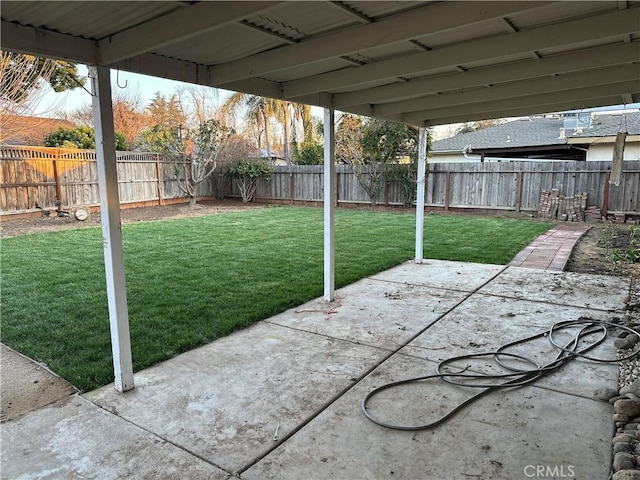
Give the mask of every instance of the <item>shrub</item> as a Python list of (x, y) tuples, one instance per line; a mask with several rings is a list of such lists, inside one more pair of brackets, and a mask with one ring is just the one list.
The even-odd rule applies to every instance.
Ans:
[(236, 182), (240, 190), (243, 203), (249, 202), (253, 200), (259, 179), (269, 179), (273, 174), (273, 169), (265, 160), (260, 160), (242, 159), (231, 167), (228, 173)]
[(308, 143), (301, 146), (297, 152), (294, 159), (295, 163), (299, 165), (315, 165), (322, 164), (324, 159), (324, 149), (322, 145), (314, 143)]
[[(60, 147), (86, 149), (95, 149), (95, 132), (93, 128), (84, 126), (73, 128), (61, 127), (45, 136), (44, 145), (48, 147)], [(129, 148), (128, 143), (124, 135), (121, 132), (115, 131), (115, 146), (116, 150), (125, 151)]]

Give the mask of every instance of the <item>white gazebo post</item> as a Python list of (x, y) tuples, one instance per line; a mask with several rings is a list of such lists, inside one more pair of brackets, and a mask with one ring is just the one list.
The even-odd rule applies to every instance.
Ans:
[(333, 301), (335, 296), (335, 241), (334, 218), (334, 202), (336, 185), (335, 178), (335, 135), (334, 128), (335, 112), (333, 108), (325, 108), (324, 111), (324, 297), (325, 301)]
[(121, 392), (133, 389), (134, 384), (124, 267), (116, 157), (111, 94), (110, 68), (102, 66), (93, 66), (89, 68), (92, 81), (93, 107), (102, 228), (109, 315), (115, 382), (115, 388)]
[(417, 189), (416, 206), (416, 228), (415, 251), (415, 263), (421, 264), (423, 261), (423, 239), (424, 217), (425, 193), (425, 183), (427, 139), (427, 131), (425, 127), (420, 127), (419, 132), (418, 157)]

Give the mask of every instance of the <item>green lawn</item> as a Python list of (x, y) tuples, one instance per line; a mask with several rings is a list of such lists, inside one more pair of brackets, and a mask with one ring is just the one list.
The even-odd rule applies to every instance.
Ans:
[[(142, 369), (323, 294), (322, 210), (314, 208), (275, 207), (237, 213), (126, 225), (123, 229), (127, 285), (134, 368)], [(43, 363), (83, 391), (113, 382), (108, 315), (100, 228), (91, 228), (2, 239), (1, 342)], [(412, 258), (414, 246), (414, 215), (339, 209), (336, 213), (336, 287), (343, 286)], [(553, 224), (531, 221), (459, 216), (425, 216), (425, 257), (496, 264), (506, 264), (520, 249)]]

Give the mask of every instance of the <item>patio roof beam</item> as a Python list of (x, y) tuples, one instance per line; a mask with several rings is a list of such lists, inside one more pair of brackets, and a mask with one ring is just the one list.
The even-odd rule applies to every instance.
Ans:
[[(209, 67), (194, 63), (153, 54), (144, 54), (119, 62), (118, 66), (121, 70), (175, 80), (199, 85), (212, 86), (211, 77), (211, 67)], [(252, 78), (232, 83), (232, 90), (274, 98), (279, 98), (281, 94), (280, 83), (257, 78)]]
[(462, 26), (485, 21), (548, 4), (550, 2), (528, 2), (494, 2), (489, 7), (484, 3), (468, 2), (462, 10), (454, 3), (447, 2), (419, 7), (379, 21), (344, 29), (333, 34), (321, 36), (302, 41), (294, 45), (280, 47), (239, 60), (215, 66), (214, 73), (215, 83), (223, 88), (229, 88), (225, 84), (232, 81), (285, 69), (304, 65), (323, 60), (351, 54), (385, 44), (399, 43), (430, 34)]
[(529, 80), (472, 89), (421, 98), (417, 98), (391, 103), (387, 103), (374, 106), (373, 111), (377, 114), (384, 116), (415, 111), (460, 105), (519, 97), (525, 92), (530, 95), (562, 91), (571, 89), (610, 84), (625, 81), (640, 81), (640, 65), (632, 64), (619, 67), (587, 71), (557, 76), (550, 76)]
[(179, 9), (173, 12), (110, 36), (99, 41), (100, 61), (104, 64), (112, 64), (124, 59), (132, 57), (175, 42), (199, 35), (211, 30), (235, 23), (272, 7), (281, 2), (267, 1), (216, 2), (201, 1)]
[(494, 67), (484, 67), (462, 73), (445, 74), (395, 83), (354, 92), (334, 94), (335, 108), (343, 108), (353, 105), (364, 104), (403, 99), (446, 91), (521, 80), (549, 75), (569, 73), (584, 70), (607, 67), (637, 61), (640, 57), (640, 43), (609, 46), (546, 57), (535, 60), (519, 61)]
[(319, 91), (331, 92), (343, 88), (365, 85), (374, 79), (378, 81), (386, 79), (390, 81), (399, 76), (418, 75), (448, 67), (454, 68), (459, 65), (492, 59), (499, 60), (506, 57), (543, 49), (574, 45), (595, 40), (622, 38), (623, 34), (640, 32), (640, 22), (637, 15), (630, 14), (630, 10), (618, 11), (558, 24), (554, 24), (510, 34), (503, 34), (482, 40), (476, 40), (452, 46), (399, 57), (355, 67), (348, 68), (283, 83), (284, 98), (293, 99), (298, 96)]
[[(630, 93), (640, 92), (640, 84), (637, 80), (592, 87), (578, 88), (568, 91), (564, 91), (533, 95), (528, 95), (512, 99), (506, 99), (489, 102), (480, 102), (448, 108), (432, 109), (385, 117), (392, 120), (413, 124), (435, 118), (460, 115), (460, 119), (472, 114), (485, 113), (487, 118), (500, 118), (489, 112), (507, 109), (521, 109), (523, 116), (527, 111), (538, 112), (551, 110), (539, 110), (541, 105), (564, 104), (569, 103), (577, 105), (581, 109), (584, 101), (601, 97), (619, 95), (623, 92)], [(560, 111), (567, 107), (552, 108), (552, 111)]]
[[(498, 106), (494, 109), (487, 107), (485, 111), (463, 114), (465, 115), (457, 114), (453, 116), (439, 116), (433, 115), (427, 119), (420, 120), (411, 123), (418, 126), (423, 120), (429, 126), (443, 125), (460, 122), (473, 121), (496, 118), (503, 118), (516, 116), (535, 115), (544, 114), (591, 107), (599, 107), (605, 105), (615, 105), (621, 99), (619, 95), (608, 95), (580, 100), (574, 100), (550, 102), (546, 104), (542, 103), (527, 107), (510, 107), (502, 105)], [(635, 92), (631, 93), (634, 102), (640, 102), (640, 88)]]
[(91, 64), (96, 64), (97, 45), (95, 41), (80, 38), (55, 32), (39, 29), (29, 26), (25, 26), (2, 20), (0, 31), (0, 41), (3, 50), (12, 51), (63, 60)]

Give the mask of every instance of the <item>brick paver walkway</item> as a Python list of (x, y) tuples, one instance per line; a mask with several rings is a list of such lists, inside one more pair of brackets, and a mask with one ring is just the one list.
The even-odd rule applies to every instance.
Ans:
[(515, 256), (509, 265), (527, 268), (559, 271), (563, 271), (565, 268), (574, 246), (581, 237), (591, 226), (580, 224), (563, 223), (556, 226), (538, 237), (529, 245)]

